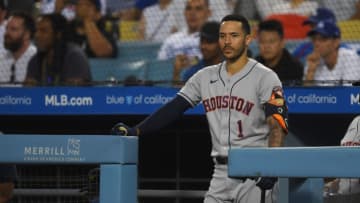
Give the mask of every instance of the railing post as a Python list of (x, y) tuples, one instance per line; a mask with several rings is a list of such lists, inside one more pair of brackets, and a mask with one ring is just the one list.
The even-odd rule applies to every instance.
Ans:
[(135, 164), (128, 164), (130, 165), (122, 164), (102, 164), (100, 167), (100, 203), (137, 203), (137, 168)]

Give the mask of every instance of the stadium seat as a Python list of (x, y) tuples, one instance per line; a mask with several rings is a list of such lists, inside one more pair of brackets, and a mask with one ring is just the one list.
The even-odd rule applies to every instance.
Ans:
[(103, 84), (107, 82), (113, 81), (117, 81), (118, 83), (123, 84), (129, 79), (133, 81), (134, 79), (143, 81), (145, 78), (146, 67), (146, 63), (144, 60), (130, 61), (124, 61), (117, 59), (90, 59), (90, 63), (91, 73), (94, 81)]
[(341, 36), (342, 40), (360, 40), (360, 20), (345, 20), (347, 21), (342, 21), (338, 22), (338, 25), (341, 31)]
[(119, 22), (119, 30), (120, 40), (123, 41), (131, 41), (140, 40), (139, 35), (139, 22), (137, 21), (125, 20), (123, 20)]
[(302, 23), (309, 17), (300, 15), (294, 14), (273, 14), (266, 18), (268, 19), (272, 19), (280, 21), (282, 23), (284, 30), (284, 38), (287, 39), (303, 39), (307, 37), (307, 32), (310, 31), (310, 26), (304, 26)]
[(159, 49), (160, 49), (161, 44), (159, 43), (140, 41), (135, 41), (133, 42), (118, 42), (117, 47), (118, 45), (118, 58), (120, 58), (126, 60), (137, 60), (142, 59), (146, 60), (150, 59), (152, 60), (157, 58), (157, 54)]
[(254, 58), (259, 54), (259, 50), (258, 43), (256, 39), (254, 39), (249, 45), (248, 49), (251, 51), (251, 57)]
[(158, 86), (170, 86), (172, 85), (173, 73), (173, 61), (172, 59), (168, 60), (158, 60), (154, 59), (152, 60), (148, 60), (146, 66), (147, 67), (146, 72), (146, 81), (150, 81), (153, 85)]

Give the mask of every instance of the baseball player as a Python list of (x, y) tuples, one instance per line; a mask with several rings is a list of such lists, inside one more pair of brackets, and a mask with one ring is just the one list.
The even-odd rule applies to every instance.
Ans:
[[(326, 184), (324, 190), (326, 195), (329, 195), (330, 193), (349, 194), (360, 193), (360, 179), (356, 178), (350, 179), (345, 178), (341, 178), (341, 179), (338, 178)], [(360, 115), (357, 115), (352, 121), (348, 128), (346, 133), (341, 141), (341, 146), (360, 146)]]
[(228, 150), (232, 147), (277, 147), (282, 146), (287, 131), (287, 108), (283, 97), (282, 86), (275, 72), (247, 56), (247, 50), (251, 40), (249, 21), (241, 15), (227, 15), (222, 19), (219, 34), (219, 44), (222, 50), (225, 60), (221, 63), (203, 68), (192, 76), (177, 94), (175, 98), (137, 125), (131, 128), (122, 123), (116, 124), (112, 129), (113, 134), (139, 136), (158, 130), (178, 118), (188, 109), (202, 103), (204, 107), (209, 125), (212, 142), (212, 148), (211, 155), (214, 161), (214, 170), (208, 191), (205, 196), (204, 203), (253, 203), (260, 202), (261, 190), (267, 190), (266, 195), (267, 202), (272, 202), (271, 191), (278, 178), (265, 177), (259, 178), (229, 178), (227, 172), (227, 160)]

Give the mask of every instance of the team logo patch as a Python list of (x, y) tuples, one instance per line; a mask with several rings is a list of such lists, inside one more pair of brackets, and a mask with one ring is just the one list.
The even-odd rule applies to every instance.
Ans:
[(283, 92), (283, 91), (282, 87), (278, 86), (275, 86), (277, 87), (274, 87), (272, 91), (273, 93), (274, 94), (281, 97), (284, 97)]

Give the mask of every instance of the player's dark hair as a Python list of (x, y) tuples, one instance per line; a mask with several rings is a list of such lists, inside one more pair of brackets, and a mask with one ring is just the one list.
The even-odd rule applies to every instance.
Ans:
[(282, 24), (280, 21), (273, 19), (269, 19), (271, 20), (266, 20), (259, 23), (258, 27), (258, 31), (259, 33), (263, 31), (273, 31), (278, 33), (281, 38), (285, 37), (284, 36), (284, 32)]
[(21, 11), (14, 11), (11, 15), (10, 17), (15, 17), (23, 19), (23, 23), (25, 30), (29, 31), (30, 33), (30, 37), (33, 38), (35, 31), (35, 22), (32, 16), (25, 12)]
[(226, 16), (221, 20), (221, 23), (228, 21), (237, 21), (242, 23), (242, 28), (245, 34), (248, 35), (251, 33), (251, 30), (249, 22), (246, 17), (245, 17), (241, 15), (235, 14), (231, 14)]

